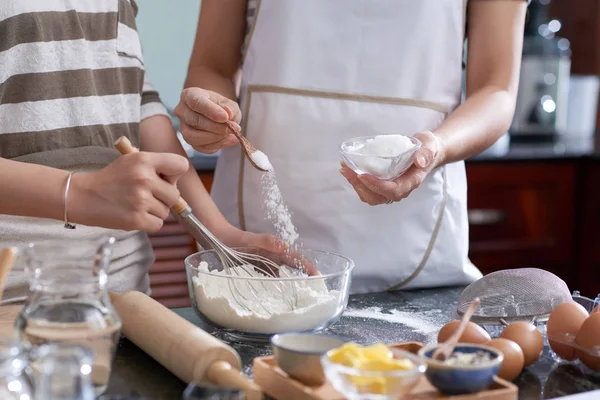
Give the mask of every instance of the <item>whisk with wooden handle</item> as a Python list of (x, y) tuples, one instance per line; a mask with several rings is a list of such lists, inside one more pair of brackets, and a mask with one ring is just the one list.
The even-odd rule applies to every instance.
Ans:
[[(291, 310), (295, 309), (297, 304), (297, 292), (295, 285), (291, 285), (292, 289), (289, 293), (278, 278), (291, 276), (276, 263), (268, 258), (261, 255), (238, 251), (225, 245), (215, 236), (196, 218), (188, 204), (180, 197), (178, 202), (170, 209), (176, 219), (197, 241), (205, 249), (210, 249), (214, 251), (221, 261), (223, 268), (226, 273), (240, 277), (253, 277), (257, 269), (266, 276), (274, 279), (274, 286)], [(248, 291), (256, 303), (270, 315), (271, 311), (260, 300), (258, 293), (249, 280), (237, 279), (228, 279), (229, 287), (236, 303), (249, 311), (253, 311), (248, 305), (250, 299), (243, 293)], [(126, 137), (121, 137), (114, 143), (115, 147), (124, 155), (139, 152)], [(246, 283), (249, 290), (240, 290), (239, 284)], [(260, 281), (264, 288), (267, 287)]]

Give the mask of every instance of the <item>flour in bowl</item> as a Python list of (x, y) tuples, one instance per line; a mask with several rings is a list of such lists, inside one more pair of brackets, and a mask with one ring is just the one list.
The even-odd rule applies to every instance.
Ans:
[(348, 151), (354, 152), (360, 155), (382, 157), (396, 157), (408, 151), (414, 147), (414, 144), (409, 137), (401, 135), (379, 135), (369, 139), (364, 143), (363, 143), (348, 147)]
[(398, 157), (403, 159), (407, 157), (406, 153), (415, 148), (415, 144), (411, 141), (409, 137), (401, 135), (379, 135), (365, 141), (364, 143), (355, 143), (346, 148), (347, 151), (356, 155), (351, 157), (355, 165), (364, 172), (386, 179), (390, 177), (389, 175), (395, 175), (392, 171), (396, 168), (401, 160), (393, 158)]
[[(213, 322), (223, 327), (245, 332), (269, 334), (310, 330), (323, 325), (339, 312), (343, 306), (341, 292), (328, 290), (323, 279), (310, 279), (294, 282), (271, 279), (252, 282), (247, 280), (225, 278), (226, 273), (213, 271), (209, 274), (208, 264), (202, 261), (198, 267), (200, 273), (192, 278), (198, 310)], [(237, 267), (228, 275), (264, 277), (249, 265), (245, 268)], [(286, 266), (281, 267), (291, 276), (305, 276), (299, 271)], [(297, 301), (293, 308), (286, 299)], [(297, 296), (293, 295), (295, 289)]]

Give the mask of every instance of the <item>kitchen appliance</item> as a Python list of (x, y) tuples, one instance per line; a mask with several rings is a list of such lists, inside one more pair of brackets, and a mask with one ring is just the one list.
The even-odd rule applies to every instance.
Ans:
[(569, 84), (569, 94), (568, 109), (567, 126), (568, 130), (567, 135), (570, 139), (580, 139), (584, 141), (593, 139), (596, 129), (596, 125), (598, 98), (600, 91), (600, 77), (593, 75), (572, 75)]
[(570, 44), (567, 39), (556, 36), (561, 26), (560, 21), (548, 19), (547, 11), (550, 0), (533, 0), (529, 7), (529, 14), (525, 29), (520, 79), (515, 114), (510, 131), (514, 140), (530, 138), (536, 139), (553, 138), (558, 134), (566, 131), (567, 125), (570, 68), (571, 70), (571, 55)]

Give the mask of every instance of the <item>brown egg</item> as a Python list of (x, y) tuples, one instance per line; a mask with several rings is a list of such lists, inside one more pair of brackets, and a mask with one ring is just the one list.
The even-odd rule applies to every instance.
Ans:
[(557, 355), (563, 359), (568, 360), (575, 360), (576, 356), (575, 349), (566, 344), (562, 344), (552, 340), (553, 335), (560, 340), (561, 334), (569, 334), (576, 335), (587, 318), (588, 314), (587, 310), (579, 304), (574, 302), (567, 302), (559, 305), (554, 309), (550, 315), (547, 325), (547, 334), (550, 346)]
[[(485, 330), (475, 323), (469, 322), (459, 340), (460, 343), (478, 344), (482, 344), (492, 339), (490, 336)], [(459, 319), (448, 323), (441, 329), (438, 335), (438, 343), (442, 343), (449, 339), (459, 326), (460, 322)]]
[[(577, 344), (587, 349), (591, 349), (595, 346), (600, 346), (600, 312), (595, 312), (590, 315), (583, 324), (577, 334), (575, 341)], [(577, 349), (576, 353), (580, 360), (588, 367), (596, 371), (600, 371), (600, 357), (594, 356)]]
[(486, 343), (485, 345), (499, 350), (505, 356), (498, 374), (498, 376), (509, 381), (511, 381), (520, 375), (524, 367), (524, 355), (519, 345), (509, 339), (497, 338)]
[(535, 326), (527, 322), (521, 321), (512, 323), (505, 327), (500, 337), (505, 339), (512, 340), (520, 346), (523, 352), (525, 359), (525, 367), (530, 365), (538, 360), (543, 350), (544, 344), (542, 335)]

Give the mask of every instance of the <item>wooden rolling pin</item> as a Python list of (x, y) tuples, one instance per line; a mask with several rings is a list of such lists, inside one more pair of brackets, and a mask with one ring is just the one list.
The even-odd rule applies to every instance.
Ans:
[(184, 382), (209, 382), (216, 385), (235, 388), (244, 391), (248, 399), (262, 399), (261, 388), (241, 374), (241, 359), (235, 350), (141, 292), (132, 291), (119, 295), (110, 292), (111, 300), (122, 321), (122, 334)]

